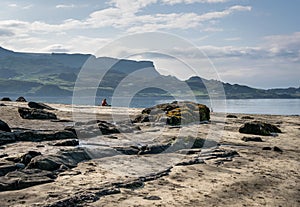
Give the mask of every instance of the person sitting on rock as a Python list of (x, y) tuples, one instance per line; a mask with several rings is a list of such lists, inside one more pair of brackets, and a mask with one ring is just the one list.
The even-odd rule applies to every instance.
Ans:
[(106, 98), (102, 100), (102, 104), (100, 105), (105, 106), (111, 106), (109, 105), (108, 104), (106, 100)]

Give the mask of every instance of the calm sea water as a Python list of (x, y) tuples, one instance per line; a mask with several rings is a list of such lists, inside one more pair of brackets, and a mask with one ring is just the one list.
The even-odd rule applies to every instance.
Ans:
[[(300, 115), (300, 99), (238, 99), (216, 100), (212, 101), (207, 99), (199, 99), (198, 102), (206, 105), (211, 108), (215, 112), (239, 113), (262, 114), (287, 115)], [(111, 98), (107, 98), (108, 102), (113, 104), (113, 106), (134, 107), (143, 108), (150, 107), (157, 104), (162, 103), (171, 102), (175, 100), (163, 99), (156, 97), (146, 97), (142, 98), (138, 97), (134, 97), (132, 100), (128, 98), (115, 98), (112, 100)], [(53, 103), (57, 103), (72, 104), (72, 97), (24, 97), (29, 101), (35, 101)], [(101, 103), (102, 97), (96, 99), (87, 97), (81, 97), (83, 98), (76, 102), (76, 104), (82, 104), (97, 105)], [(10, 98), (14, 99), (17, 97), (12, 97)]]

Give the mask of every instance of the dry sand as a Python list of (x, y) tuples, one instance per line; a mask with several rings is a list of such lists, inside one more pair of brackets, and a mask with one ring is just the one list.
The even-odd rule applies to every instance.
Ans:
[[(250, 120), (241, 118), (246, 114), (235, 114), (238, 118), (224, 118), (226, 114), (216, 113), (211, 113), (211, 124), (195, 124), (178, 128), (140, 124), (141, 129), (139, 133), (113, 135), (118, 137), (118, 144), (121, 145), (145, 139), (160, 142), (180, 136), (191, 136), (196, 130), (197, 136), (205, 138), (215, 136), (215, 140), (219, 142), (221, 146), (215, 146), (214, 149), (232, 150), (237, 152), (240, 156), (210, 159), (204, 159), (204, 163), (192, 163), (188, 165), (175, 166), (179, 163), (205, 157), (205, 149), (190, 155), (175, 153), (164, 153), (149, 155), (126, 155), (122, 154), (95, 159), (81, 163), (76, 167), (60, 174), (55, 182), (34, 186), (20, 190), (0, 192), (0, 206), (51, 206), (63, 206), (59, 201), (82, 198), (82, 202), (72, 206), (194, 206), (300, 206), (300, 116), (247, 115), (255, 119), (274, 124), (283, 131), (277, 136), (260, 136), (264, 142), (245, 142), (240, 139), (244, 137), (257, 137), (257, 135), (246, 135), (238, 132), (239, 127)], [(142, 111), (139, 109), (75, 106), (76, 113), (73, 117), (71, 106), (59, 104), (48, 104), (57, 109), (56, 113), (60, 119), (75, 120), (89, 120), (93, 119), (112, 120), (112, 114), (119, 119), (125, 119)], [(33, 120), (25, 120), (20, 117), (17, 111), (17, 106), (26, 106), (26, 103), (3, 102), (6, 106), (0, 106), (0, 119), (6, 122), (12, 128), (18, 128), (52, 130), (62, 129), (70, 123)], [(43, 154), (54, 153), (62, 148), (52, 146), (49, 142), (43, 142), (44, 148), (36, 147), (42, 143), (20, 142), (6, 145), (0, 149), (0, 153), (15, 156), (30, 150), (39, 151)], [(273, 150), (263, 150), (263, 147), (272, 147), (278, 146), (283, 152), (277, 152)], [(139, 182), (141, 177), (149, 177), (148, 181)], [(101, 147), (96, 150), (109, 150), (109, 148)], [(101, 141), (106, 140), (105, 136)]]

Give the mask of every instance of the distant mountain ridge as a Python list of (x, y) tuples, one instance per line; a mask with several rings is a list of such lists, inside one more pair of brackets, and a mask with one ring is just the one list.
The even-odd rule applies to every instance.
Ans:
[[(213, 80), (208, 80), (197, 77), (192, 77), (185, 81), (181, 81), (174, 77), (160, 75), (155, 68), (152, 61), (146, 61), (120, 60), (109, 57), (98, 57), (88, 54), (45, 53), (30, 53), (16, 52), (0, 47), (0, 96), (22, 96), (71, 96), (73, 92), (75, 82), (78, 74), (86, 61), (91, 60), (95, 62), (99, 70), (94, 71), (101, 73), (101, 66), (112, 64), (111, 68), (104, 76), (97, 89), (97, 95), (111, 96), (122, 81), (127, 80), (130, 75), (135, 74), (132, 80), (136, 81), (140, 86), (147, 85), (147, 77), (152, 77), (153, 85), (158, 85), (161, 83), (170, 88), (182, 84), (188, 85), (198, 98), (209, 98), (206, 86), (214, 87), (214, 85), (223, 85), (227, 98), (300, 98), (300, 88), (276, 89), (262, 90), (236, 84), (223, 83)], [(171, 96), (167, 92), (156, 87), (148, 88), (138, 92), (138, 96)], [(147, 67), (147, 72), (137, 76), (139, 71)], [(124, 88), (130, 87), (130, 83), (124, 83)], [(181, 93), (180, 88), (177, 93)], [(83, 92), (88, 89), (82, 89)]]

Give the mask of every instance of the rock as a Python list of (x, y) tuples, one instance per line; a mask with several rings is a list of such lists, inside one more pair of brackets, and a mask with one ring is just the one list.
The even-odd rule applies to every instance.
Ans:
[(79, 145), (79, 141), (75, 139), (71, 139), (73, 140), (66, 140), (55, 143), (54, 146), (78, 146)]
[(22, 97), (17, 98), (16, 101), (17, 102), (27, 102), (25, 98), (21, 96)]
[(142, 199), (151, 200), (160, 200), (162, 199), (158, 196), (147, 196)]
[(30, 163), (31, 159), (37, 156), (41, 155), (41, 153), (39, 152), (33, 151), (29, 151), (29, 152), (25, 154), (20, 157), (20, 162), (24, 164), (24, 165), (28, 165)]
[(33, 102), (29, 102), (28, 105), (30, 108), (37, 109), (44, 109), (51, 110), (55, 110), (55, 109), (45, 104), (41, 103)]
[(225, 117), (229, 118), (239, 118), (235, 115), (232, 115), (230, 114)]
[(76, 137), (77, 135), (76, 131), (74, 127), (74, 126), (68, 126), (64, 128), (64, 130), (72, 132)]
[(240, 118), (242, 119), (246, 119), (253, 120), (254, 118), (255, 117), (248, 116), (244, 116)]
[(275, 126), (271, 124), (262, 122), (260, 121), (252, 121), (254, 122), (249, 122), (244, 124), (243, 126), (239, 128), (239, 132), (241, 133), (250, 134), (259, 135), (268, 136), (273, 134), (271, 133), (281, 133), (281, 130)]
[(15, 142), (16, 141), (16, 137), (14, 133), (10, 132), (2, 132), (4, 133), (0, 133), (0, 145), (2, 145)]
[(15, 166), (19, 169), (24, 169), (26, 167), (25, 164), (21, 163), (16, 163)]
[(84, 149), (77, 148), (79, 149), (74, 149), (70, 150), (62, 151), (55, 155), (46, 155), (48, 156), (41, 155), (33, 158), (29, 164), (28, 164), (27, 168), (31, 169), (33, 168), (42, 170), (53, 171), (60, 169), (61, 165), (64, 165), (68, 167), (68, 168), (72, 168), (76, 167), (78, 163), (86, 160), (90, 160), (91, 159)]
[(263, 140), (259, 137), (244, 137), (240, 140), (242, 140), (246, 142), (250, 141), (257, 142), (263, 142)]
[(284, 151), (279, 148), (280, 147), (275, 146), (274, 145), (273, 149), (275, 152), (279, 152), (282, 153)]
[(0, 106), (7, 106), (5, 104), (1, 103), (0, 102)]
[(11, 130), (7, 123), (3, 122), (5, 121), (0, 120), (0, 131), (9, 132), (11, 132)]
[(149, 122), (147, 121), (154, 122), (164, 122), (169, 125), (176, 125), (187, 124), (195, 122), (209, 121), (210, 117), (210, 111), (208, 107), (202, 104), (198, 104), (193, 102), (184, 101), (186, 102), (176, 102), (162, 104), (160, 104), (150, 108), (145, 108), (142, 112), (142, 114), (137, 116), (132, 122), (134, 123)]
[(263, 147), (262, 150), (272, 150), (272, 148), (270, 147)]
[(54, 181), (55, 177), (52, 172), (39, 170), (40, 169), (22, 169), (24, 170), (10, 172), (5, 175), (7, 176), (4, 176), (0, 177), (0, 191), (18, 190), (22, 189), (36, 185), (52, 182)]
[[(70, 126), (65, 128), (67, 130), (77, 134), (78, 137), (82, 137), (86, 138), (99, 136), (104, 135), (108, 135), (112, 134), (121, 133), (116, 125), (105, 121), (99, 120), (91, 120), (93, 121), (85, 122), (77, 122), (74, 127)], [(138, 130), (133, 127), (122, 125), (120, 125), (120, 130), (125, 133), (126, 132), (131, 132), (134, 130)]]
[(6, 163), (8, 164), (1, 165), (0, 168), (0, 176), (3, 176), (10, 172), (14, 171), (18, 168), (17, 167), (15, 164), (11, 163)]
[(25, 119), (39, 119), (43, 120), (52, 119), (57, 119), (57, 117), (54, 113), (43, 111), (45, 110), (39, 109), (35, 109), (23, 108), (19, 108), (18, 111), (21, 117)]
[(140, 114), (139, 116), (138, 114), (132, 122), (135, 123), (140, 123), (149, 122), (150, 121), (149, 116), (148, 114)]
[(4, 97), (0, 100), (3, 101), (13, 101), (8, 97)]

